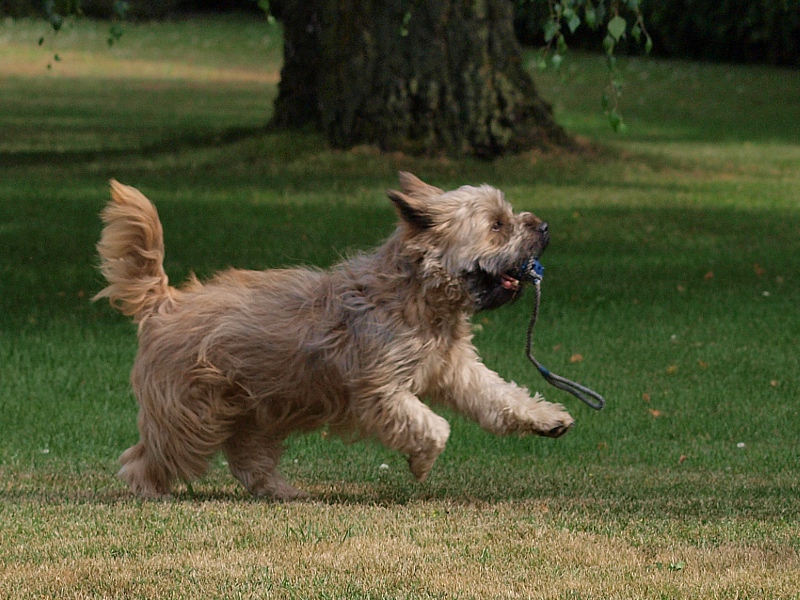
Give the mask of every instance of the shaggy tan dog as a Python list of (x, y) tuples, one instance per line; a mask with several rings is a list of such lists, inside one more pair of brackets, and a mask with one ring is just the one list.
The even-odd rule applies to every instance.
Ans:
[(108, 286), (98, 294), (139, 323), (139, 350), (132, 373), (132, 385), (139, 403), (139, 442), (122, 454), (120, 476), (139, 497), (167, 496), (176, 477), (188, 481), (203, 475), (213, 454), (222, 450), (233, 473), (253, 495), (289, 499), (303, 495), (277, 471), (284, 440), (290, 433), (328, 426), (334, 432), (377, 437), (384, 445), (408, 455), (411, 472), (424, 481), (449, 437), (449, 424), (420, 399), (451, 407), (495, 434), (534, 434), (556, 437), (566, 432), (574, 422), (564, 409), (503, 380), (481, 362), (471, 341), (469, 317), (477, 311), (498, 307), (514, 299), (521, 290), (515, 270), (523, 259), (540, 256), (548, 242), (547, 225), (531, 213), (515, 214), (501, 192), (489, 186), (463, 187), (446, 193), (407, 173), (400, 173), (400, 191), (388, 192), (401, 218), (394, 234), (373, 253), (358, 255), (328, 270), (294, 269), (258, 271), (228, 270), (204, 284), (193, 278), (180, 290), (170, 286), (162, 265), (164, 253), (162, 228), (155, 207), (136, 189), (111, 181), (112, 200), (102, 214), (105, 225), (98, 248)]

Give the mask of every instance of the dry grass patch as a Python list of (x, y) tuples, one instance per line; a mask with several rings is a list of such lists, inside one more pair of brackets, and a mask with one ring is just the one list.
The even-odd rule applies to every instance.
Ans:
[[(277, 85), (280, 79), (279, 71), (275, 69), (262, 69), (239, 66), (228, 67), (197, 64), (187, 61), (147, 60), (115, 55), (111, 53), (106, 54), (69, 50), (58, 53), (60, 59), (56, 65), (52, 64), (52, 57), (43, 51), (35, 51), (24, 49), (8, 49), (0, 54), (0, 58), (6, 53), (9, 57), (8, 63), (2, 66), (2, 75), (8, 77), (41, 77), (45, 75), (54, 78), (101, 78), (105, 80), (137, 79), (226, 83), (257, 83)], [(46, 70), (49, 63), (50, 71)]]
[(49, 78), (96, 78), (107, 80), (141, 79), (227, 83), (257, 83), (278, 84), (281, 61), (281, 37), (279, 28), (263, 20), (238, 18), (230, 20), (198, 19), (182, 23), (178, 26), (168, 23), (126, 23), (123, 27), (123, 37), (110, 48), (107, 43), (109, 24), (84, 20), (70, 21), (55, 35), (46, 22), (30, 20), (0, 20), (0, 77)]
[[(796, 527), (738, 519), (720, 542), (718, 527), (693, 523), (694, 540), (675, 536), (676, 521), (654, 519), (625, 526), (608, 520), (604, 534), (569, 529), (540, 501), (459, 504), (451, 501), (415, 501), (405, 505), (372, 506), (315, 502), (284, 505), (234, 500), (183, 501), (142, 503), (127, 500), (108, 503), (23, 503), (2, 505), (3, 521), (12, 525), (2, 530), (0, 592), (3, 598), (157, 597), (162, 598), (314, 597), (501, 598), (729, 598), (738, 597), (793, 598), (800, 587), (800, 556), (786, 541), (798, 541)], [(756, 528), (776, 541), (742, 534)]]

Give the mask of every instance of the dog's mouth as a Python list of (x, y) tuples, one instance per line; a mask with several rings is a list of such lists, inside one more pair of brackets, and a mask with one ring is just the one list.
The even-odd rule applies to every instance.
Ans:
[(521, 280), (514, 276), (519, 274), (514, 270), (514, 274), (510, 273), (505, 273), (501, 274), (500, 278), (500, 285), (505, 289), (511, 291), (518, 291), (521, 286)]
[(498, 274), (490, 272), (478, 266), (472, 271), (465, 274), (465, 279), (475, 302), (476, 311), (490, 310), (514, 301), (522, 295), (525, 283), (533, 280), (527, 272), (528, 266), (536, 262), (539, 257), (531, 256), (504, 270)]
[(539, 261), (539, 256), (532, 256), (521, 261), (513, 267), (499, 276), (499, 285), (506, 290), (515, 292), (519, 291), (523, 283), (534, 283), (541, 278), (543, 272), (543, 268)]

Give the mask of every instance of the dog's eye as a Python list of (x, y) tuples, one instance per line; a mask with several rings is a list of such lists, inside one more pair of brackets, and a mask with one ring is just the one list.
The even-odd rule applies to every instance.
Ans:
[(504, 225), (502, 221), (498, 220), (493, 223), (492, 227), (492, 231), (496, 232), (500, 231), (503, 227)]

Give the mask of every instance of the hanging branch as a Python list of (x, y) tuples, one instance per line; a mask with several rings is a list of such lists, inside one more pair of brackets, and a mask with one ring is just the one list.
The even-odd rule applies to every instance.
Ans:
[[(614, 52), (619, 42), (629, 34), (638, 44), (642, 44), (647, 55), (652, 51), (653, 41), (646, 28), (638, 0), (548, 0), (549, 16), (543, 27), (545, 45), (538, 54), (537, 64), (540, 69), (545, 69), (549, 66), (558, 70), (568, 49), (564, 31), (565, 26), (571, 35), (584, 23), (593, 31), (605, 24), (606, 32), (603, 42), (609, 78), (608, 85), (604, 88), (601, 99), (601, 106), (615, 132), (625, 131), (625, 125), (619, 107), (623, 84), (616, 66), (616, 57)], [(622, 4), (631, 14), (633, 18), (627, 18), (619, 13)], [(530, 2), (536, 0), (522, 0)]]

